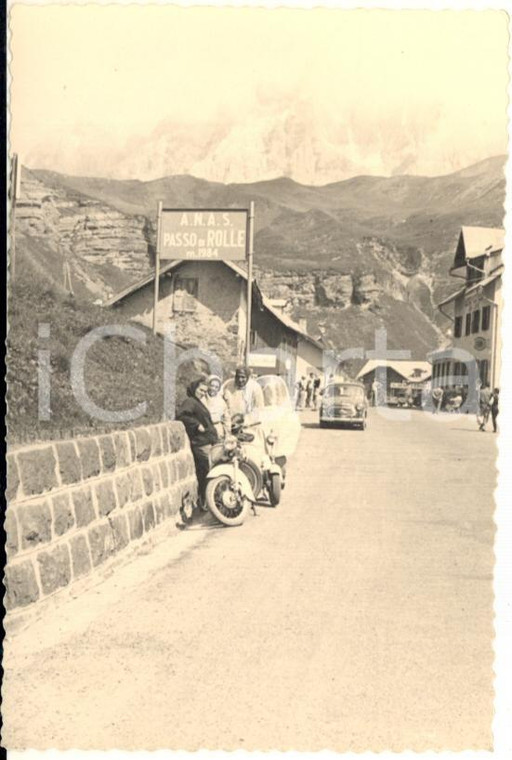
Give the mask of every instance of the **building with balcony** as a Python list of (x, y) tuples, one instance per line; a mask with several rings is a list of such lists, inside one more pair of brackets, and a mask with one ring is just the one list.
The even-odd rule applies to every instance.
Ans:
[(488, 385), (492, 387), (499, 386), (501, 369), (501, 335), (503, 252), (505, 237), (504, 228), (468, 227), (462, 226), (450, 274), (461, 280), (461, 288), (437, 305), (440, 311), (452, 321), (452, 345), (447, 349), (434, 352), (430, 357), (432, 362), (432, 387), (439, 386), (446, 390), (460, 386), (472, 395), (477, 391), (470, 386)]

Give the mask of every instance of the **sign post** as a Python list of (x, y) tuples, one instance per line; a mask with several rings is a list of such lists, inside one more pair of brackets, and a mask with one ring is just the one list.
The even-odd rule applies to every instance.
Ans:
[(11, 206), (10, 213), (10, 274), (12, 280), (15, 276), (15, 234), (16, 204), (19, 194), (20, 178), (20, 171), (18, 163), (18, 154), (13, 154), (11, 161), (11, 169), (9, 193)]
[(251, 346), (251, 329), (252, 307), (253, 254), (253, 239), (254, 217), (254, 203), (252, 200), (250, 204), (249, 221), (249, 235), (248, 258), (247, 296), (246, 338), (245, 345), (245, 364), (249, 366), (249, 358)]
[(244, 355), (247, 361), (249, 355), (250, 343), (252, 296), (252, 279), (254, 203), (250, 203), (250, 210), (233, 208), (221, 209), (184, 209), (164, 208), (162, 202), (158, 202), (158, 209), (153, 320), (153, 332), (156, 333), (157, 322), (156, 315), (158, 301), (160, 266), (160, 260), (203, 261), (248, 261), (246, 338)]
[(153, 334), (156, 335), (157, 327), (157, 311), (159, 292), (160, 261), (161, 234), (161, 230), (162, 208), (163, 204), (159, 200), (157, 215), (157, 235), (155, 259), (155, 274), (154, 297), (153, 320)]

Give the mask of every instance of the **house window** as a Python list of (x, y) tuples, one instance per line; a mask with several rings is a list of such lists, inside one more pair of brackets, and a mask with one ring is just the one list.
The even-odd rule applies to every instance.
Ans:
[(491, 307), (488, 305), (482, 308), (482, 330), (485, 331), (489, 329), (490, 325), (490, 311)]
[(456, 338), (460, 338), (462, 334), (462, 316), (458, 316), (455, 318), (454, 327), (454, 337)]
[(475, 310), (472, 314), (472, 333), (478, 333), (480, 329), (480, 310)]
[(471, 314), (469, 311), (466, 315), (465, 322), (465, 334), (466, 336), (470, 335), (471, 329)]
[(479, 374), (482, 385), (488, 385), (489, 381), (489, 364), (488, 360), (481, 360), (479, 363)]
[(198, 278), (193, 278), (177, 277), (174, 282), (173, 307), (173, 312), (192, 312), (197, 309), (198, 287)]
[(468, 283), (472, 283), (480, 281), (484, 276), (485, 256), (482, 256), (474, 258), (467, 262), (467, 279)]

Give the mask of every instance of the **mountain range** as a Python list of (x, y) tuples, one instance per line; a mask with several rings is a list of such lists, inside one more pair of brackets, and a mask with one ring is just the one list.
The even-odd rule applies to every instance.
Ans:
[(417, 359), (442, 342), (446, 326), (434, 306), (456, 287), (448, 273), (461, 225), (500, 226), (503, 220), (505, 195), (504, 156), (497, 156), (440, 178), (403, 175), (389, 177), (361, 176), (323, 185), (304, 185), (286, 177), (245, 184), (212, 182), (187, 175), (170, 176), (148, 182), (72, 176), (49, 171), (24, 168), (17, 221), (19, 255), (61, 281), (63, 261), (67, 261), (77, 293), (100, 301), (151, 270), (154, 252), (156, 207), (160, 199), (169, 207), (214, 208), (247, 207), (251, 200), (255, 203), (255, 263), (258, 276), (268, 296), (284, 300), (290, 316), (308, 321), (308, 328), (332, 347), (355, 346), (363, 333), (369, 342), (371, 328), (389, 325), (391, 347), (410, 348)]
[(165, 176), (188, 175), (223, 184), (254, 182), (255, 178), (266, 181), (284, 176), (306, 185), (320, 186), (362, 175), (433, 175), (460, 169), (482, 157), (483, 143), (470, 149), (461, 141), (455, 146), (452, 136), (448, 140), (436, 109), (403, 104), (396, 112), (385, 114), (365, 113), (364, 108), (339, 110), (322, 108), (296, 93), (275, 97), (269, 92), (261, 93), (245, 108), (225, 109), (200, 121), (187, 121), (176, 118), (161, 121), (152, 128), (126, 138), (112, 133), (105, 127), (84, 123), (69, 125), (56, 131), (42, 132), (24, 159), (27, 164), (81, 176), (99, 176), (121, 179), (139, 178), (146, 181)]

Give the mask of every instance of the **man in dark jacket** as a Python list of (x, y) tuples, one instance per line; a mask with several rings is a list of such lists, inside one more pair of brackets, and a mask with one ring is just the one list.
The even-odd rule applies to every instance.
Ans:
[(500, 394), (499, 388), (494, 388), (492, 395), (491, 402), (491, 411), (493, 428), (493, 432), (496, 433), (497, 431), (497, 419), (499, 412), (499, 392)]
[(209, 452), (212, 445), (218, 441), (218, 436), (209, 411), (203, 402), (208, 392), (207, 382), (203, 378), (190, 383), (187, 389), (187, 398), (182, 404), (176, 418), (184, 424), (190, 443), (195, 463), (200, 503), (204, 506), (207, 476), (209, 469)]

